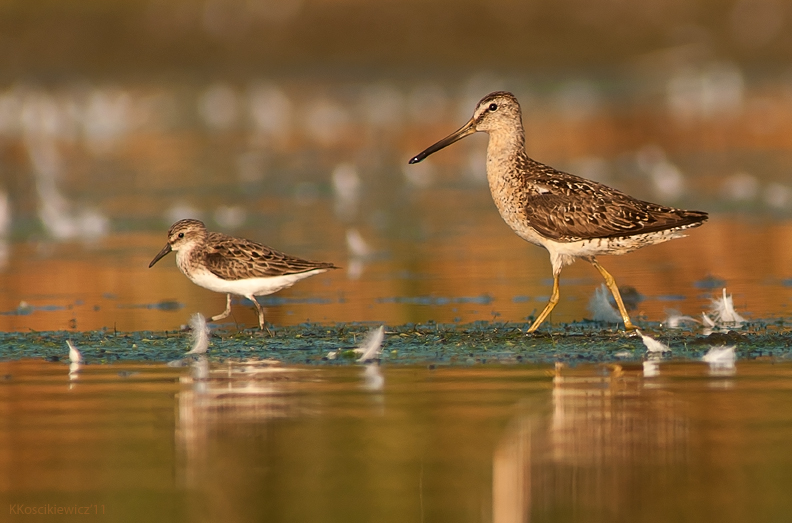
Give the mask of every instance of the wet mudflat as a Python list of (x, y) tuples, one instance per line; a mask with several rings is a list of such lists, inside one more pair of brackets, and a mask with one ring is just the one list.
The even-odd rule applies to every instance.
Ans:
[(46, 521), (49, 516), (20, 516), (13, 513), (38, 508), (90, 507), (92, 518), (111, 521), (232, 521), (255, 520), (298, 521), (700, 521), (706, 515), (721, 521), (783, 521), (790, 510), (792, 452), (787, 437), (792, 427), (792, 362), (738, 360), (734, 367), (719, 367), (700, 362), (664, 361), (650, 372), (637, 361), (619, 364), (434, 366), (352, 365), (329, 367), (282, 365), (257, 359), (216, 361), (199, 358), (185, 367), (129, 362), (84, 365), (72, 374), (64, 363), (25, 359), (0, 363), (0, 459), (3, 511), (12, 510), (7, 520)]
[[(524, 333), (531, 324), (481, 322), (461, 325), (429, 323), (388, 326), (376, 360), (387, 365), (474, 365), (491, 363), (532, 364), (642, 361), (655, 356), (664, 360), (698, 360), (714, 347), (734, 346), (736, 359), (784, 360), (792, 357), (792, 333), (782, 320), (774, 323), (754, 322), (733, 330), (671, 329), (658, 324), (649, 324), (642, 332), (667, 346), (669, 350), (655, 355), (650, 352), (640, 336), (604, 326), (596, 322), (555, 325), (531, 336)], [(217, 362), (238, 361), (252, 358), (272, 360), (285, 364), (310, 365), (343, 365), (353, 363), (361, 355), (354, 352), (373, 326), (369, 324), (303, 324), (298, 326), (273, 328), (273, 336), (258, 329), (215, 331), (210, 335), (207, 357)], [(0, 333), (0, 344), (4, 360), (32, 358), (69, 362), (67, 340), (77, 345), (87, 365), (135, 361), (167, 363), (182, 358), (192, 347), (191, 335), (186, 331), (116, 333), (108, 331), (62, 332)]]

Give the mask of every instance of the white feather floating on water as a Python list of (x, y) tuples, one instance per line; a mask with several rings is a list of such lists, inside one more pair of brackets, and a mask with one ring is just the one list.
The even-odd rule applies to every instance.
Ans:
[(80, 352), (73, 343), (69, 340), (66, 341), (69, 351), (69, 359), (71, 363), (80, 363), (83, 361), (82, 356)]
[(731, 346), (711, 347), (709, 351), (702, 357), (702, 361), (708, 363), (709, 367), (709, 371), (711, 375), (722, 376), (734, 374), (736, 370), (735, 366), (736, 358), (736, 346)]
[[(82, 355), (75, 345), (69, 340), (66, 341), (69, 351), (69, 358), (70, 362), (69, 367), (69, 381), (78, 380), (81, 366), (81, 362), (83, 361)], [(73, 384), (70, 384), (69, 389), (73, 388)]]
[(681, 328), (683, 323), (702, 323), (690, 316), (684, 315), (675, 310), (667, 310), (664, 325), (668, 328), (674, 329)]
[(588, 309), (593, 315), (592, 320), (609, 323), (619, 323), (623, 321), (622, 317), (618, 311), (612, 307), (609, 301), (609, 297), (610, 293), (605, 285), (601, 284), (595, 291), (588, 304)]
[[(199, 313), (195, 313), (190, 318), (189, 322), (191, 345), (191, 350), (185, 353), (185, 356), (194, 354), (198, 354), (199, 361), (206, 359), (202, 355), (207, 352), (210, 341), (210, 329), (204, 316)], [(167, 363), (167, 367), (184, 367), (190, 364), (191, 358), (181, 358)]]
[(671, 351), (671, 348), (663, 343), (648, 336), (643, 334), (640, 330), (635, 330), (641, 337), (643, 342), (647, 349), (651, 353), (658, 353), (667, 352)]
[[(379, 354), (384, 337), (384, 325), (379, 327), (368, 332), (359, 346), (351, 351), (361, 355), (356, 361), (362, 363), (373, 360)], [(339, 353), (347, 351), (346, 349), (339, 349), (328, 352), (327, 357), (328, 360), (334, 360), (338, 357)]]
[(713, 317), (712, 321), (717, 325), (732, 326), (740, 326), (746, 321), (742, 316), (738, 314), (734, 308), (732, 295), (727, 296), (725, 287), (722, 292), (722, 298), (713, 299), (710, 311)]
[(728, 365), (729, 364), (734, 365), (736, 358), (736, 346), (731, 346), (711, 347), (709, 351), (702, 357), (702, 361), (712, 364)]
[(357, 362), (365, 362), (374, 359), (379, 354), (384, 337), (384, 325), (382, 325), (376, 329), (374, 329), (368, 333), (358, 348), (354, 349), (355, 353), (362, 354), (358, 359)]
[(665, 326), (669, 328), (679, 328), (683, 322), (699, 323), (703, 325), (705, 335), (710, 333), (715, 329), (727, 329), (730, 327), (738, 327), (747, 321), (736, 311), (733, 302), (733, 297), (726, 294), (726, 289), (722, 288), (722, 297), (710, 300), (712, 301), (709, 312), (701, 312), (701, 322), (689, 316), (682, 315), (675, 311), (667, 311)]
[(196, 313), (191, 316), (189, 323), (191, 331), (190, 335), (192, 343), (192, 349), (185, 354), (205, 354), (208, 348), (209, 342), (210, 330), (203, 315), (199, 313)]

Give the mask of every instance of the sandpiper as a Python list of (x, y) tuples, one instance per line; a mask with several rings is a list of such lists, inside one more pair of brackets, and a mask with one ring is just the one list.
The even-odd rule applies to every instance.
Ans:
[(211, 322), (226, 318), (231, 313), (231, 295), (240, 295), (252, 301), (258, 312), (260, 329), (265, 329), (263, 309), (255, 298), (280, 291), (305, 278), (337, 268), (333, 263), (309, 261), (285, 254), (255, 242), (214, 232), (209, 232), (201, 221), (193, 219), (184, 219), (173, 224), (168, 232), (168, 242), (149, 264), (149, 269), (171, 251), (176, 251), (176, 262), (181, 272), (197, 285), (213, 291), (227, 294), (227, 306), (224, 312), (211, 318)]
[(559, 276), (562, 268), (581, 258), (591, 263), (602, 275), (617, 304), (627, 330), (635, 329), (625, 308), (614, 279), (597, 261), (595, 256), (602, 254), (624, 254), (645, 246), (659, 243), (683, 236), (682, 231), (702, 224), (708, 217), (706, 212), (682, 210), (639, 200), (608, 186), (557, 170), (527, 157), (525, 149), (525, 138), (520, 106), (514, 95), (508, 92), (492, 92), (478, 103), (471, 119), (457, 131), (431, 146), (410, 160), (410, 165), (419, 162), (435, 152), (477, 131), (489, 133), (487, 153), (487, 178), (493, 199), (503, 219), (522, 239), (548, 249), (553, 271), (553, 289), (549, 302), (527, 331), (535, 331), (559, 301)]

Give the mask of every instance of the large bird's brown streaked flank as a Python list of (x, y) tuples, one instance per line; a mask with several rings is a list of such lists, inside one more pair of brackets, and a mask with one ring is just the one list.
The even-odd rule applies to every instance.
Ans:
[(243, 296), (252, 301), (258, 312), (260, 329), (264, 329), (264, 311), (254, 297), (268, 295), (289, 287), (301, 280), (337, 267), (331, 263), (310, 261), (285, 254), (258, 243), (220, 233), (209, 232), (201, 221), (186, 218), (173, 224), (168, 232), (168, 242), (150, 263), (149, 268), (171, 251), (176, 251), (176, 262), (181, 272), (197, 285), (213, 291), (227, 293), (227, 306), (224, 312), (211, 318), (211, 322), (226, 318), (231, 313), (231, 298), (233, 294)]
[(555, 307), (559, 299), (559, 276), (562, 268), (581, 258), (591, 263), (602, 275), (617, 304), (627, 330), (634, 329), (613, 278), (594, 258), (601, 254), (624, 254), (645, 246), (684, 236), (681, 231), (701, 225), (708, 217), (706, 212), (683, 210), (638, 200), (613, 188), (560, 171), (531, 159), (525, 152), (525, 139), (520, 106), (513, 94), (506, 92), (493, 92), (482, 99), (476, 107), (472, 118), (461, 128), (411, 159), (409, 163), (414, 164), (445, 147), (477, 131), (489, 133), (487, 153), (487, 178), (493, 199), (504, 221), (523, 239), (547, 249), (552, 263), (554, 283), (549, 303), (533, 322), (528, 332), (535, 331)]

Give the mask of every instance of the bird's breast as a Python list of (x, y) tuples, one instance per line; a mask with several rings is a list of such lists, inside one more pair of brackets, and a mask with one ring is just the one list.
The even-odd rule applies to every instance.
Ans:
[(502, 218), (511, 229), (524, 240), (537, 245), (544, 245), (546, 239), (538, 234), (530, 225), (525, 209), (527, 198), (526, 189), (521, 183), (521, 177), (507, 169), (490, 170), (490, 166), (488, 163), (488, 182), (493, 200)]

